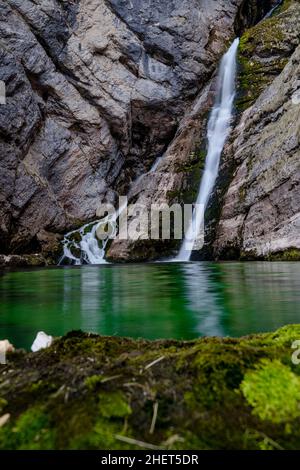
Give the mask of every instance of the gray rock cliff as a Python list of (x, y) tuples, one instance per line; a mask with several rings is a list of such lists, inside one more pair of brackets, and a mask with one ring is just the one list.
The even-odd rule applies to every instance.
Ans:
[[(249, 0), (166, 0), (0, 0), (0, 79), (6, 84), (6, 104), (0, 106), (0, 251), (8, 264), (8, 255), (42, 253), (49, 260), (55, 260), (60, 248), (59, 241), (64, 233), (96, 218), (96, 210), (103, 201), (116, 202), (117, 196), (129, 193), (131, 199), (146, 202), (193, 202), (201, 175), (205, 150), (205, 128), (215, 89), (215, 74), (220, 58), (234, 37), (256, 23), (277, 2)], [(111, 245), (108, 256), (116, 260), (150, 259), (175, 249), (174, 244), (115, 243)], [(214, 248), (217, 257), (230, 244), (222, 228), (225, 222), (237, 216), (227, 210), (221, 217)], [(291, 61), (284, 70), (291, 86), (296, 69)], [(154, 174), (148, 172), (159, 155), (165, 156)], [(275, 162), (271, 179), (276, 187), (276, 168), (281, 171)], [(236, 210), (241, 218), (248, 199)], [(252, 134), (256, 132), (255, 123), (247, 124)], [(295, 45), (284, 55), (287, 60), (295, 49)], [(248, 185), (253, 173), (242, 176)], [(246, 249), (255, 249), (255, 236)], [(267, 133), (272, 130), (261, 122), (260, 127)], [(290, 87), (281, 98), (287, 100)], [(293, 110), (286, 119), (296, 118)], [(266, 105), (265, 98), (261, 98), (262, 110)], [(273, 158), (281, 160), (282, 152)], [(249, 119), (245, 113), (241, 122)], [(237, 244), (245, 243), (239, 238)], [(297, 40), (294, 32), (293, 43)]]

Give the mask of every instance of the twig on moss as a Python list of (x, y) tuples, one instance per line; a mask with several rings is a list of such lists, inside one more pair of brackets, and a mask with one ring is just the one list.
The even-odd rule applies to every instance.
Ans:
[(126, 443), (134, 445), (152, 450), (163, 450), (162, 447), (148, 443), (138, 440), (124, 436), (120, 435), (115, 435), (115, 438)]
[(119, 375), (115, 375), (110, 377), (103, 378), (101, 381), (102, 384), (116, 379), (122, 377), (122, 374), (117, 374)]
[(155, 429), (156, 419), (157, 421), (158, 406), (158, 402), (155, 402), (153, 406), (153, 415), (151, 424), (149, 432), (151, 434), (153, 434)]
[(151, 363), (146, 366), (145, 366), (144, 370), (147, 370), (158, 363), (166, 357), (164, 356), (162, 356), (157, 359), (151, 362)]

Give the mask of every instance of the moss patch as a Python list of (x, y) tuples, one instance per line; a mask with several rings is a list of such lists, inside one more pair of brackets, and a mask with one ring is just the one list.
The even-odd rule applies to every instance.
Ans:
[(110, 392), (102, 393), (99, 396), (99, 410), (101, 415), (106, 418), (120, 418), (125, 417), (130, 415), (132, 411), (128, 403), (124, 394), (119, 391), (114, 392)]
[(271, 261), (300, 261), (300, 250), (296, 248), (291, 248), (284, 251), (273, 253), (268, 256), (268, 260)]
[(238, 94), (236, 103), (239, 111), (243, 111), (254, 103), (259, 96), (269, 84), (273, 81), (276, 76), (280, 74), (298, 43), (297, 34), (299, 11), (299, 5), (293, 1), (285, 1), (281, 8), (278, 8), (275, 15), (260, 22), (256, 25), (245, 32), (240, 40), (238, 59), (239, 66), (238, 81)]
[(269, 360), (262, 360), (254, 371), (247, 372), (241, 385), (241, 389), (247, 401), (253, 408), (253, 413), (258, 416), (261, 420), (268, 420), (274, 423), (280, 423), (300, 417), (300, 378), (293, 373), (288, 366), (284, 365), (278, 360), (271, 361)]
[(264, 256), (260, 255), (254, 250), (242, 251), (239, 259), (242, 261), (263, 260), (272, 262), (281, 261), (300, 261), (300, 250), (297, 248), (290, 248), (279, 252), (271, 253)]
[(36, 450), (40, 449), (45, 450), (52, 449), (54, 445), (54, 432), (53, 428), (51, 429), (49, 417), (41, 407), (31, 407), (20, 415), (14, 424), (5, 425), (3, 428), (0, 428), (0, 449), (27, 450)]

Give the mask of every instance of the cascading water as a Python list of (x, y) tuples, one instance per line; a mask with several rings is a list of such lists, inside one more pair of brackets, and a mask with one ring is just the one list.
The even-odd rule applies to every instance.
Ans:
[[(218, 94), (208, 124), (207, 134), (208, 144), (208, 148), (204, 172), (201, 183), (197, 201), (197, 205), (204, 208), (203, 213), (200, 217), (193, 214), (192, 220), (185, 236), (182, 246), (178, 255), (174, 261), (188, 261), (190, 257), (201, 226), (204, 219), (204, 211), (206, 207), (217, 177), (218, 173), (220, 158), (225, 142), (230, 130), (230, 124), (235, 94), (236, 62), (237, 51), (240, 39), (236, 39), (222, 59), (218, 79)], [(111, 214), (103, 219), (85, 225), (78, 230), (75, 230), (65, 235), (63, 242), (63, 255), (59, 264), (62, 264), (65, 258), (77, 266), (83, 263), (92, 264), (106, 264), (105, 255), (105, 251), (108, 240), (108, 238), (100, 243), (96, 235), (99, 228), (109, 223), (114, 230), (117, 230), (117, 222), (120, 215), (125, 207), (121, 207), (113, 214)], [(155, 171), (161, 160), (161, 155), (154, 163), (150, 171), (151, 172)]]
[(174, 261), (189, 261), (194, 245), (204, 221), (204, 212), (208, 202), (218, 174), (220, 159), (225, 143), (230, 131), (230, 124), (232, 116), (233, 106), (235, 94), (236, 68), (236, 60), (239, 43), (239, 39), (237, 38), (223, 57), (221, 62), (218, 79), (218, 92), (214, 106), (212, 110), (208, 124), (207, 133), (208, 146), (205, 167), (196, 203), (198, 207), (202, 208), (200, 216), (194, 213), (179, 253)]
[(279, 0), (272, 8), (264, 17), (263, 20), (264, 20), (271, 17), (273, 14), (278, 8), (278, 7), (282, 5), (283, 1), (284, 0)]
[[(105, 257), (105, 250), (109, 238), (104, 239), (101, 243), (96, 236), (98, 230), (101, 226), (103, 227), (109, 224), (112, 230), (111, 236), (113, 237), (117, 229), (117, 221), (120, 215), (126, 207), (126, 203), (124, 203), (118, 210), (102, 219), (85, 225), (79, 229), (73, 231), (66, 234), (63, 240), (63, 255), (59, 263), (60, 265), (66, 258), (76, 265), (81, 265), (82, 263), (91, 264), (107, 264)], [(75, 253), (79, 254), (77, 257)], [(99, 245), (100, 242), (102, 246)]]
[[(70, 232), (65, 235), (62, 243), (63, 247), (63, 254), (59, 262), (59, 265), (67, 260), (76, 265), (80, 265), (84, 263), (89, 264), (109, 264), (105, 259), (105, 251), (109, 238), (106, 239), (100, 242), (97, 237), (97, 232), (99, 228), (110, 224), (112, 231), (110, 237), (113, 238), (117, 231), (117, 221), (127, 205), (125, 201), (124, 204), (120, 206), (118, 210), (104, 218), (95, 222), (88, 223), (79, 229)], [(155, 171), (163, 157), (161, 154), (155, 161), (149, 172), (151, 173)], [(136, 184), (144, 176), (142, 175), (135, 180), (133, 184)]]

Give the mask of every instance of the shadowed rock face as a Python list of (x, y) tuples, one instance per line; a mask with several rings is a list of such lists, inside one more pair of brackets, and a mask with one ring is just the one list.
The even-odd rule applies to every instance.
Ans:
[[(154, 178), (150, 178), (153, 188), (148, 195), (158, 194), (157, 200), (182, 200), (184, 192), (194, 188), (194, 164), (199, 170), (199, 158), (194, 159), (194, 152), (202, 146), (201, 140), (211, 99), (212, 78), (221, 56), (236, 33), (252, 24), (274, 4), (272, 0), (263, 2), (252, 1), (160, 0), (94, 0), (84, 1), (0, 0), (0, 79), (6, 83), (7, 104), (0, 106), (0, 252), (21, 254), (45, 250), (48, 257), (52, 241), (56, 248), (59, 235), (94, 218), (99, 204), (104, 201), (114, 202), (118, 193), (125, 195), (132, 180), (148, 171), (157, 156), (165, 152), (166, 160)], [(121, 257), (111, 246), (111, 257), (131, 258), (131, 249), (122, 247), (126, 255)], [(167, 186), (168, 198), (157, 190)], [(142, 192), (149, 182), (146, 175)], [(138, 198), (138, 187), (133, 190)]]

